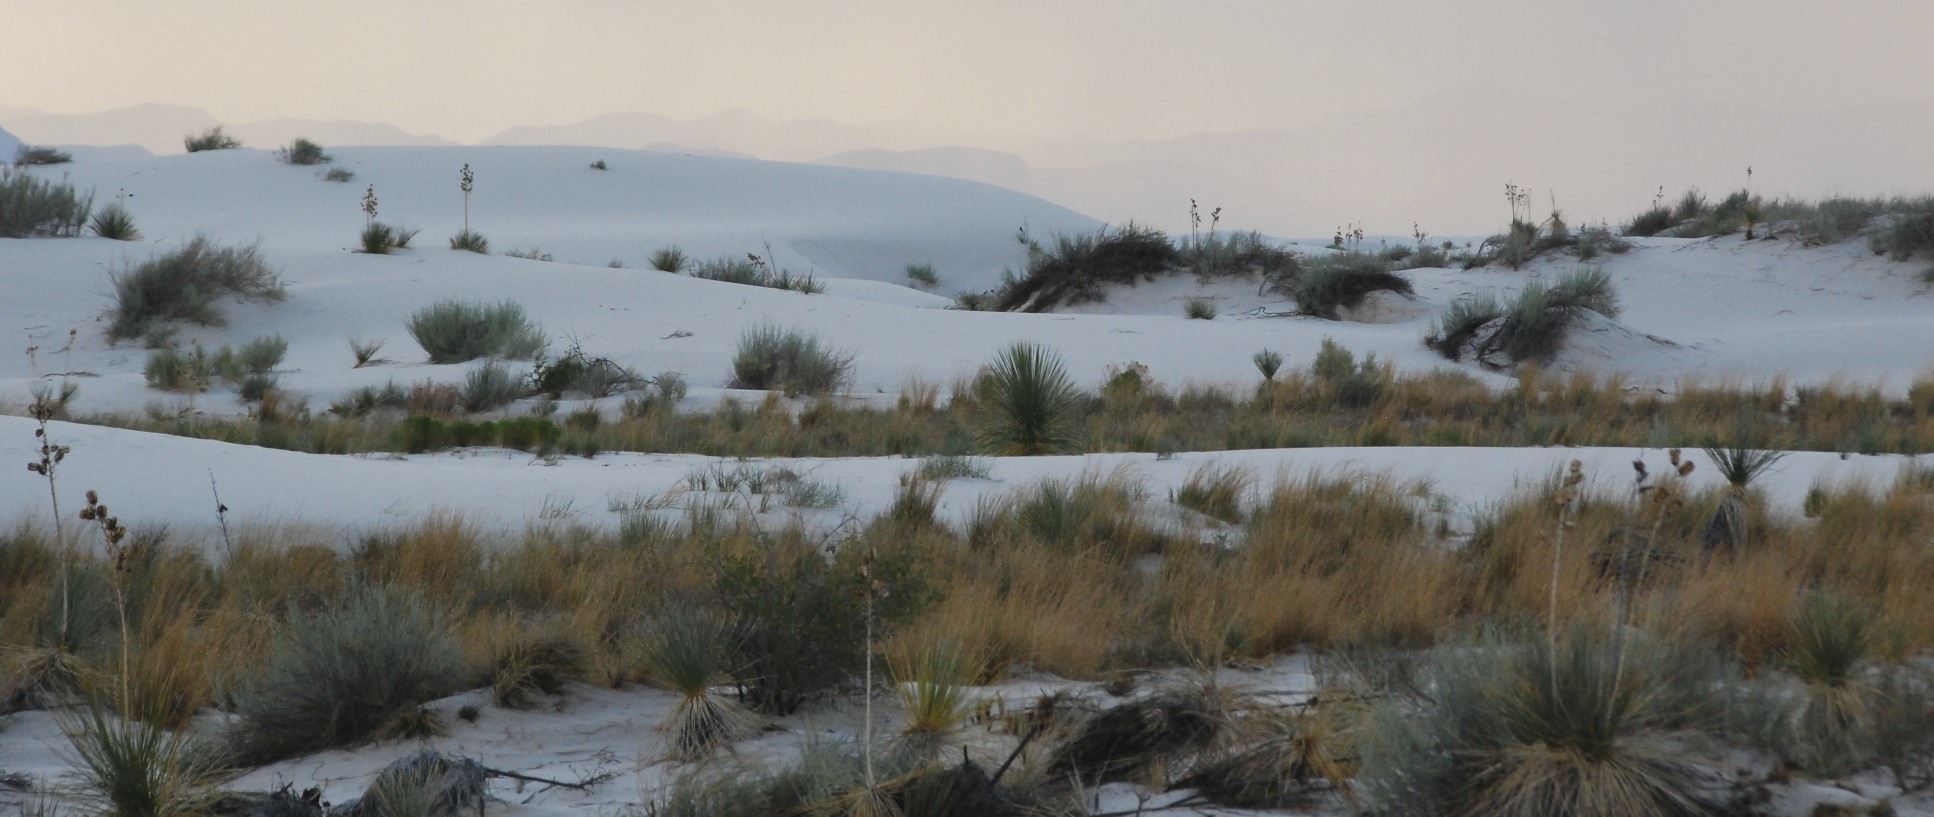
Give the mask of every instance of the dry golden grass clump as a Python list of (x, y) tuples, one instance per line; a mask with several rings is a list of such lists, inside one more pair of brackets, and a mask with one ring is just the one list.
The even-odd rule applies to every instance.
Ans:
[[(1467, 542), (1438, 528), (1414, 485), (1344, 472), (1258, 484), (1243, 472), (1198, 469), (1174, 499), (1218, 520), (1230, 534), (1214, 545), (1196, 529), (1157, 525), (1157, 498), (1127, 472), (1022, 486), (985, 502), (960, 531), (933, 522), (932, 497), (910, 489), (912, 510), (823, 536), (800, 529), (762, 530), (734, 511), (716, 509), (610, 533), (553, 524), (490, 532), (452, 515), (347, 538), (328, 531), (244, 528), (231, 544), (168, 539), (113, 523), (109, 550), (73, 548), (65, 603), (56, 540), (25, 525), (0, 536), (0, 638), (9, 708), (49, 706), (102, 694), (101, 724), (142, 723), (153, 740), (217, 701), (246, 715), (239, 758), (283, 757), (349, 741), (399, 739), (439, 728), (423, 701), (465, 686), (492, 686), (503, 705), (526, 706), (577, 681), (615, 685), (651, 679), (680, 693), (662, 734), (668, 756), (709, 758), (759, 727), (743, 702), (782, 712), (847, 690), (871, 653), (888, 657), (908, 717), (882, 750), (892, 760), (870, 783), (836, 789), (850, 800), (870, 791), (905, 809), (916, 784), (968, 785), (973, 775), (945, 766), (975, 711), (966, 688), (1021, 664), (1081, 680), (1155, 667), (1212, 667), (1306, 648), (1358, 655), (1430, 655), (1421, 683), (1465, 684), (1463, 692), (1394, 716), (1370, 704), (1407, 687), (1329, 689), (1302, 710), (1284, 711), (1217, 690), (1161, 691), (1093, 720), (1093, 737), (1041, 738), (1060, 771), (1081, 779), (1187, 786), (1234, 805), (1265, 805), (1344, 796), (1342, 783), (1397, 738), (1498, 759), (1499, 776), (1433, 777), (1457, 802), (1573, 809), (1576, 794), (1551, 782), (1566, 776), (1634, 786), (1646, 808), (1673, 814), (1686, 769), (1671, 724), (1708, 719), (1706, 705), (1620, 720), (1612, 733), (1587, 733), (1565, 713), (1592, 712), (1628, 678), (1670, 698), (1685, 691), (1667, 667), (1688, 652), (1725, 657), (1815, 704), (1762, 707), (1774, 732), (1734, 729), (1739, 740), (1782, 747), (1807, 768), (1934, 770), (1921, 719), (1930, 683), (1899, 671), (1901, 657), (1934, 645), (1934, 600), (1917, 590), (1934, 581), (1934, 489), (1916, 472), (1885, 485), (1819, 486), (1804, 508), (1771, 508), (1746, 486), (1687, 492), (1683, 477), (1696, 455), (1647, 464), (1623, 490), (1603, 491), (1577, 465), (1484, 513)], [(1577, 742), (1575, 755), (1599, 763), (1627, 756), (1645, 778), (1625, 781), (1604, 765), (1575, 769), (1463, 728), (1510, 717), (1519, 737)], [(1501, 678), (1533, 691), (1559, 678), (1543, 708), (1498, 712)], [(1585, 406), (1611, 399), (1576, 380), (1548, 399)], [(1733, 500), (1742, 506), (1723, 543), (1707, 535), (1713, 520)], [(383, 702), (333, 720), (320, 714), (383, 689)], [(936, 478), (971, 475), (973, 463), (933, 463)], [(115, 518), (95, 502), (87, 531)], [(735, 701), (728, 679), (752, 695)]]

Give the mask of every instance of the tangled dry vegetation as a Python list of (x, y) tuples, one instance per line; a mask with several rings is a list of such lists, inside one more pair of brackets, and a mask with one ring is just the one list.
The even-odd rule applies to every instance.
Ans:
[[(28, 520), (0, 538), (0, 639), (7, 661), (1, 699), (9, 711), (80, 701), (172, 729), (209, 706), (247, 716), (219, 741), (230, 764), (439, 730), (423, 702), (462, 688), (492, 687), (505, 707), (586, 685), (668, 684), (686, 700), (665, 733), (670, 754), (696, 760), (752, 732), (756, 715), (780, 716), (848, 691), (867, 654), (878, 652), (908, 684), (909, 726), (868, 791), (977, 770), (987, 798), (1045, 798), (1052, 787), (1123, 779), (1247, 806), (1362, 795), (1388, 813), (1441, 813), (1433, 802), (1570, 814), (1675, 813), (1737, 793), (1700, 783), (1704, 760), (1671, 736), (1700, 731), (1824, 774), (1886, 768), (1905, 782), (1934, 780), (1934, 739), (1901, 725), (1934, 700), (1905, 657), (1934, 646), (1934, 600), (1917, 589), (1934, 580), (1934, 477), (1918, 472), (1882, 488), (1818, 489), (1802, 509), (1770, 508), (1747, 486), (1688, 494), (1673, 462), (1626, 495), (1580, 492), (1578, 479), (1556, 477), (1489, 512), (1467, 538), (1447, 533), (1412, 487), (1377, 478), (1330, 477), (1261, 484), (1242, 471), (1203, 470), (1172, 498), (1240, 532), (1235, 547), (1147, 519), (1148, 490), (1124, 473), (1045, 482), (981, 505), (958, 531), (932, 517), (944, 481), (910, 473), (892, 510), (853, 532), (760, 529), (749, 516), (699, 504), (637, 503), (615, 533), (552, 525), (507, 535), (444, 516), (376, 534), (254, 528), (221, 543), (185, 541), (131, 522), (128, 546), (99, 553)], [(1049, 700), (1016, 724), (1017, 737), (1041, 728), (1039, 773), (988, 782), (985, 767), (934, 760), (970, 714), (957, 688), (1023, 664), (1072, 679), (1106, 679), (1123, 672), (1267, 659), (1303, 648), (1334, 656), (1331, 688), (1290, 709), (1197, 680), (1096, 710)], [(1523, 770), (1541, 783), (1521, 791), (1433, 760), (1495, 754), (1525, 762), (1517, 746), (1578, 741), (1570, 766)], [(1513, 672), (1531, 689), (1575, 699), (1506, 711), (1523, 729), (1476, 728)], [(1600, 781), (1641, 801), (1588, 809), (1567, 780)], [(1721, 541), (1707, 533), (1732, 502), (1749, 522)], [(1643, 711), (1600, 696), (1638, 694)], [(1440, 690), (1425, 698), (1396, 694), (1405, 686)], [(723, 679), (741, 691), (735, 701), (711, 686)], [(1576, 716), (1608, 706), (1611, 721)]]
[[(574, 413), (561, 423), (538, 416), (514, 421), (543, 428), (552, 452), (648, 451), (751, 457), (857, 456), (959, 454), (1005, 450), (1014, 406), (1031, 406), (1020, 427), (1054, 429), (1065, 450), (1166, 452), (1346, 446), (1703, 446), (1716, 441), (1762, 449), (1912, 454), (1934, 449), (1934, 379), (1920, 378), (1900, 397), (1852, 384), (1794, 387), (1777, 378), (1760, 384), (1684, 382), (1670, 395), (1633, 387), (1619, 376), (1548, 375), (1531, 366), (1520, 367), (1516, 388), (1500, 392), (1467, 375), (1444, 371), (1404, 375), (1333, 345), (1296, 371), (1284, 370), (1246, 392), (1190, 385), (1174, 390), (1152, 380), (1138, 367), (1113, 370), (1095, 392), (1073, 388), (1062, 400), (1019, 400), (1028, 393), (1001, 391), (996, 371), (953, 384), (949, 401), (931, 384), (911, 384), (894, 407), (872, 407), (829, 398), (795, 403), (774, 394), (756, 403), (729, 398), (710, 411), (674, 411), (684, 384), (675, 374), (646, 379), (655, 390), (612, 396), (613, 404)], [(316, 453), (426, 450), (445, 446), (504, 444), (494, 435), (421, 435), (423, 428), (464, 426), (462, 388), (428, 381), (358, 392), (323, 413), (292, 405), (242, 422), (207, 416), (94, 415), (76, 421)]]

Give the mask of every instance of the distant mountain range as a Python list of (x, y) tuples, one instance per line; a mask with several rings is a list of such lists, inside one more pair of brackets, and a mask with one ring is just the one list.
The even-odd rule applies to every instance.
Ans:
[(413, 135), (388, 124), (327, 120), (286, 119), (241, 123), (222, 123), (206, 110), (180, 105), (146, 104), (87, 114), (61, 114), (0, 105), (0, 124), (29, 144), (113, 146), (134, 145), (155, 154), (183, 153), (183, 138), (219, 125), (246, 146), (268, 148), (284, 145), (301, 136), (325, 145), (454, 145), (453, 141), (434, 136)]
[[(1661, 186), (1673, 201), (1691, 185), (1719, 195), (1746, 185), (1749, 165), (1755, 190), (1771, 197), (1934, 193), (1934, 165), (1920, 160), (1934, 140), (1934, 100), (1776, 114), (1747, 95), (1702, 105), (1670, 104), (1648, 99), (1604, 99), (1583, 88), (1570, 99), (1535, 99), (1493, 88), (1438, 95), (1405, 107), (1360, 110), (1303, 128), (1189, 135), (1172, 139), (1018, 143), (1009, 139), (900, 125), (858, 126), (824, 120), (772, 121), (738, 109), (687, 122), (647, 113), (611, 113), (569, 125), (514, 127), (483, 140), (486, 145), (568, 144), (758, 158), (957, 177), (1019, 190), (1111, 222), (1136, 221), (1173, 231), (1187, 231), (1190, 199), (1205, 214), (1222, 207), (1221, 229), (1255, 229), (1282, 236), (1322, 236), (1355, 223), (1372, 232), (1406, 234), (1411, 227), (1436, 235), (1486, 234), (1509, 222), (1503, 187), (1509, 181), (1531, 190), (1531, 210), (1541, 220), (1556, 206), (1573, 225), (1621, 220), (1648, 207)], [(145, 105), (92, 114), (54, 114), (0, 106), (0, 123), (27, 143), (137, 145), (158, 153), (179, 152), (181, 137), (217, 124), (206, 110), (170, 105)], [(453, 143), (380, 124), (306, 120), (230, 124), (226, 130), (250, 146), (275, 147), (300, 134), (326, 145)]]

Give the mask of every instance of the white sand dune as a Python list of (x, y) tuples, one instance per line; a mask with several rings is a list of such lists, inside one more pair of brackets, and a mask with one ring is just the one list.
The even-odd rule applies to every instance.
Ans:
[[(191, 411), (238, 416), (246, 409), (225, 390), (187, 398), (146, 388), (138, 343), (107, 344), (101, 319), (113, 273), (202, 233), (226, 243), (255, 243), (288, 282), (286, 301), (226, 304), (226, 326), (184, 328), (181, 339), (219, 346), (277, 332), (290, 341), (280, 384), (317, 411), (356, 387), (457, 380), (477, 365), (431, 366), (402, 328), (412, 311), (446, 298), (519, 302), (554, 337), (643, 372), (680, 371), (694, 387), (689, 406), (713, 406), (724, 394), (739, 333), (767, 322), (809, 330), (855, 355), (850, 400), (888, 400), (914, 378), (946, 387), (1019, 339), (1054, 348), (1080, 382), (1097, 385), (1108, 368), (1139, 361), (1157, 381), (1248, 388), (1257, 379), (1249, 356), (1266, 347), (1305, 367), (1325, 337), (1408, 370), (1459, 366), (1501, 385), (1509, 378), (1444, 361), (1419, 345), (1431, 319), (1459, 297), (1490, 290), (1507, 296), (1528, 281), (1569, 271), (1577, 261), (1543, 260), (1523, 270), (1412, 270), (1415, 297), (1383, 296), (1352, 323), (1283, 316), (1291, 304), (1256, 292), (1255, 282), (1156, 281), (1053, 315), (977, 313), (944, 309), (955, 292), (987, 289), (1025, 259), (1014, 230), (1041, 235), (1098, 229), (1097, 220), (993, 186), (932, 177), (655, 152), (545, 147), (335, 148), (336, 164), (357, 174), (342, 185), (254, 150), (82, 161), (55, 170), (107, 200), (122, 192), (145, 238), (126, 244), (96, 238), (0, 240), (0, 333), (33, 354), (0, 354), (0, 401), (17, 414), (33, 387), (67, 379), (80, 385), (75, 412)], [(1582, 323), (1557, 365), (1626, 374), (1635, 387), (1673, 391), (1683, 379), (1872, 384), (1897, 393), (1934, 362), (1934, 310), (1916, 267), (1873, 256), (1861, 242), (1807, 249), (1790, 240), (1744, 242), (1736, 236), (1707, 240), (1644, 239), (1601, 262), (1616, 284), (1623, 313)], [(58, 470), (62, 508), (80, 508), (82, 491), (99, 490), (129, 524), (169, 525), (187, 540), (213, 543), (213, 479), (239, 527), (294, 524), (353, 530), (404, 524), (442, 510), (505, 529), (557, 521), (607, 527), (617, 521), (610, 505), (640, 496), (678, 496), (685, 475), (716, 460), (693, 455), (622, 453), (547, 462), (496, 448), (411, 456), (317, 456), (56, 422), (50, 432), (74, 451)], [(1243, 466), (1266, 478), (1323, 473), (1370, 473), (1420, 485), (1419, 495), (1463, 529), (1475, 512), (1579, 458), (1607, 490), (1616, 490), (1634, 455), (1662, 462), (1663, 454), (1619, 449), (1325, 449), (993, 459), (989, 479), (952, 481), (942, 496), (942, 518), (961, 520), (981, 498), (1052, 478), (1125, 469), (1159, 496), (1205, 464)], [(520, 770), (559, 774), (617, 764), (627, 770), (620, 787), (587, 797), (548, 792), (508, 807), (519, 815), (615, 810), (658, 783), (642, 745), (670, 700), (659, 694), (578, 690), (560, 715), (501, 713), (435, 744)], [(813, 296), (702, 280), (644, 269), (649, 252), (675, 243), (699, 259), (756, 253), (824, 280), (828, 292)], [(913, 462), (892, 457), (783, 462), (844, 492), (839, 508), (798, 513), (824, 521), (878, 513)], [(1796, 508), (1810, 485), (1891, 480), (1911, 459), (1808, 453), (1788, 457), (1762, 484), (1777, 507)], [(19, 467), (35, 450), (30, 419), (4, 415), (0, 428), (0, 514), (45, 522), (47, 483)], [(345, 797), (403, 746), (328, 753), (252, 774), (244, 783), (331, 781), (330, 797)], [(44, 747), (60, 743), (47, 715), (27, 714), (0, 739), (0, 768), (45, 775), (65, 766)], [(351, 252), (364, 219), (357, 202), (373, 184), (384, 221), (423, 228), (413, 247), (388, 257)], [(457, 169), (467, 162), (478, 173), (469, 222), (499, 250), (540, 248), (554, 263), (450, 251), (445, 240), (463, 224)], [(937, 295), (904, 287), (906, 263), (932, 263), (942, 279)], [(385, 365), (353, 369), (350, 339), (384, 340)], [(1211, 322), (1183, 318), (1183, 301), (1211, 297), (1222, 315)]]

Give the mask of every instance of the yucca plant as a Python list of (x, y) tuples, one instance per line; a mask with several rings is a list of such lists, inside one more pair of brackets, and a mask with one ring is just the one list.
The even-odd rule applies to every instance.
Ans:
[(682, 273), (691, 267), (692, 260), (683, 250), (675, 245), (659, 248), (649, 256), (648, 262), (652, 268), (660, 271), (674, 273)]
[(968, 691), (974, 678), (976, 663), (957, 640), (943, 639), (922, 644), (910, 658), (894, 663), (893, 674), (908, 721), (895, 742), (895, 750), (921, 766), (938, 760), (946, 740), (966, 723), (972, 713), (973, 702)]
[(1873, 608), (1822, 589), (1808, 593), (1796, 602), (1788, 622), (1790, 643), (1781, 654), (1781, 662), (1805, 684), (1804, 694), (1794, 702), (1786, 725), (1791, 734), (1778, 741), (1792, 760), (1811, 773), (1838, 774), (1860, 767), (1871, 752), (1871, 739), (1876, 727), (1875, 715), (1879, 702), (1878, 689), (1866, 673), (1878, 647), (1879, 623)]
[(106, 206), (94, 214), (89, 226), (97, 236), (113, 240), (126, 241), (136, 240), (142, 236), (134, 224), (132, 217), (123, 205), (118, 201)]
[(1748, 500), (1752, 483), (1785, 456), (1784, 452), (1712, 445), (1703, 450), (1729, 486), (1727, 494), (1706, 526), (1702, 538), (1707, 548), (1724, 547), (1730, 549), (1744, 545), (1750, 536)]
[(981, 443), (990, 453), (1006, 455), (1034, 455), (1076, 452), (1079, 446), (1072, 423), (1081, 396), (1057, 355), (1040, 345), (1022, 342), (1010, 347), (995, 358), (981, 381), (982, 400), (992, 412), (981, 434)]
[(645, 643), (645, 655), (652, 677), (682, 696), (660, 729), (666, 735), (670, 756), (681, 761), (699, 761), (733, 742), (756, 734), (760, 727), (758, 719), (736, 703), (712, 694), (711, 687), (728, 676), (727, 659), (735, 652), (729, 639), (730, 625), (703, 613), (676, 612), (661, 619)]
[(1269, 349), (1265, 349), (1252, 356), (1252, 361), (1265, 380), (1272, 383), (1283, 362), (1283, 356), (1279, 353)]
[(110, 817), (175, 817), (201, 813), (211, 796), (209, 786), (217, 779), (220, 767), (215, 754), (205, 748), (189, 730), (171, 732), (155, 724), (158, 719), (138, 719), (113, 715), (105, 701), (94, 700), (73, 715), (67, 731), (84, 796)]
[(1359, 779), (1376, 812), (1390, 814), (1477, 814), (1513, 817), (1609, 817), (1710, 814), (1712, 806), (1702, 798), (1702, 771), (1675, 747), (1674, 737), (1702, 725), (1712, 713), (1710, 664), (1654, 637), (1625, 628), (1606, 630), (1578, 624), (1556, 638), (1505, 639), (1494, 633), (1475, 646), (1441, 648), (1433, 657), (1426, 684), (1433, 694), (1417, 721), (1403, 716), (1399, 707), (1385, 705), (1364, 745), (1364, 766)]

